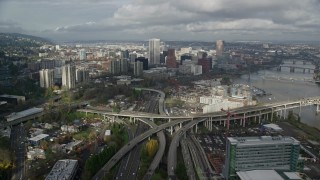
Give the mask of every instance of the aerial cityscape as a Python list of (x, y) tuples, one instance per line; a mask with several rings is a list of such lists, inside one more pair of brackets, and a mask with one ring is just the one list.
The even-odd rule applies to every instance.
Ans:
[(0, 179), (7, 180), (83, 180), (188, 180), (279, 180), (320, 179), (320, 59), (319, 2), (312, 0), (301, 1), (291, 0), (261, 2), (250, 0), (177, 1), (127, 0), (111, 1), (91, 0), (67, 1), (5, 1), (0, 3)]

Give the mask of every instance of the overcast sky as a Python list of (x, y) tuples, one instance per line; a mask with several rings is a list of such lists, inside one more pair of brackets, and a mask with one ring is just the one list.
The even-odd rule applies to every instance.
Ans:
[(78, 40), (145, 40), (155, 37), (165, 40), (190, 40), (213, 41), (221, 38), (228, 41), (247, 40), (305, 40), (320, 41), (320, 0), (314, 0), (198, 0), (0, 0), (0, 32), (17, 32), (35, 35), (61, 41)]

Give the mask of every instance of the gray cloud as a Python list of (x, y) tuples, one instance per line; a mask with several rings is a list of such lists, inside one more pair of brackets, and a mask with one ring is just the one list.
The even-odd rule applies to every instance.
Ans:
[[(126, 38), (133, 39), (147, 39), (153, 36), (168, 39), (184, 39), (189, 40), (192, 38), (199, 40), (204, 40), (215, 37), (216, 39), (225, 38), (230, 40), (235, 39), (247, 38), (258, 39), (299, 39), (304, 40), (310, 38), (312, 41), (319, 34), (320, 14), (320, 4), (318, 0), (270, 0), (266, 1), (248, 0), (200, 0), (196, 1), (192, 0), (88, 0), (72, 0), (68, 1), (60, 0), (55, 1), (43, 0), (35, 0), (31, 2), (24, 0), (14, 0), (12, 1), (3, 1), (6, 6), (13, 9), (18, 13), (14, 13), (6, 11), (2, 14), (8, 19), (14, 16), (14, 20), (23, 19), (23, 22), (19, 22), (21, 26), (44, 35), (56, 38), (82, 39), (87, 38), (122, 39)], [(5, 23), (0, 22), (0, 31), (4, 30)], [(29, 12), (30, 14), (23, 18), (23, 12)], [(39, 13), (30, 13), (37, 8)], [(27, 16), (31, 19), (27, 20)]]

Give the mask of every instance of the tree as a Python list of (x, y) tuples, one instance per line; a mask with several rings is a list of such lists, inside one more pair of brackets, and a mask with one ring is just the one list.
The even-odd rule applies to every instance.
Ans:
[(151, 139), (151, 141), (150, 139), (146, 145), (147, 152), (149, 156), (150, 157), (152, 158), (155, 154), (157, 152), (158, 148), (159, 145), (157, 140), (153, 139)]

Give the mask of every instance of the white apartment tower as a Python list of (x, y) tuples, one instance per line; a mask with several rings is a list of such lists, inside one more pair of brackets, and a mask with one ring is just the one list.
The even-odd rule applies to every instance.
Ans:
[(54, 70), (50, 69), (43, 69), (39, 71), (40, 77), (40, 86), (43, 88), (48, 88), (53, 86), (54, 84)]
[(216, 43), (216, 55), (218, 56), (222, 56), (224, 52), (224, 46), (225, 42), (222, 40), (217, 40)]
[(150, 39), (149, 42), (149, 64), (151, 65), (156, 64), (160, 64), (160, 39)]
[(86, 60), (86, 50), (85, 49), (81, 49), (79, 52), (79, 59), (82, 60)]
[(80, 83), (84, 82), (88, 82), (89, 80), (89, 71), (84, 69), (76, 69), (76, 82)]
[(76, 80), (76, 67), (71, 65), (67, 65), (62, 67), (62, 86), (67, 89), (71, 89), (75, 88)]

